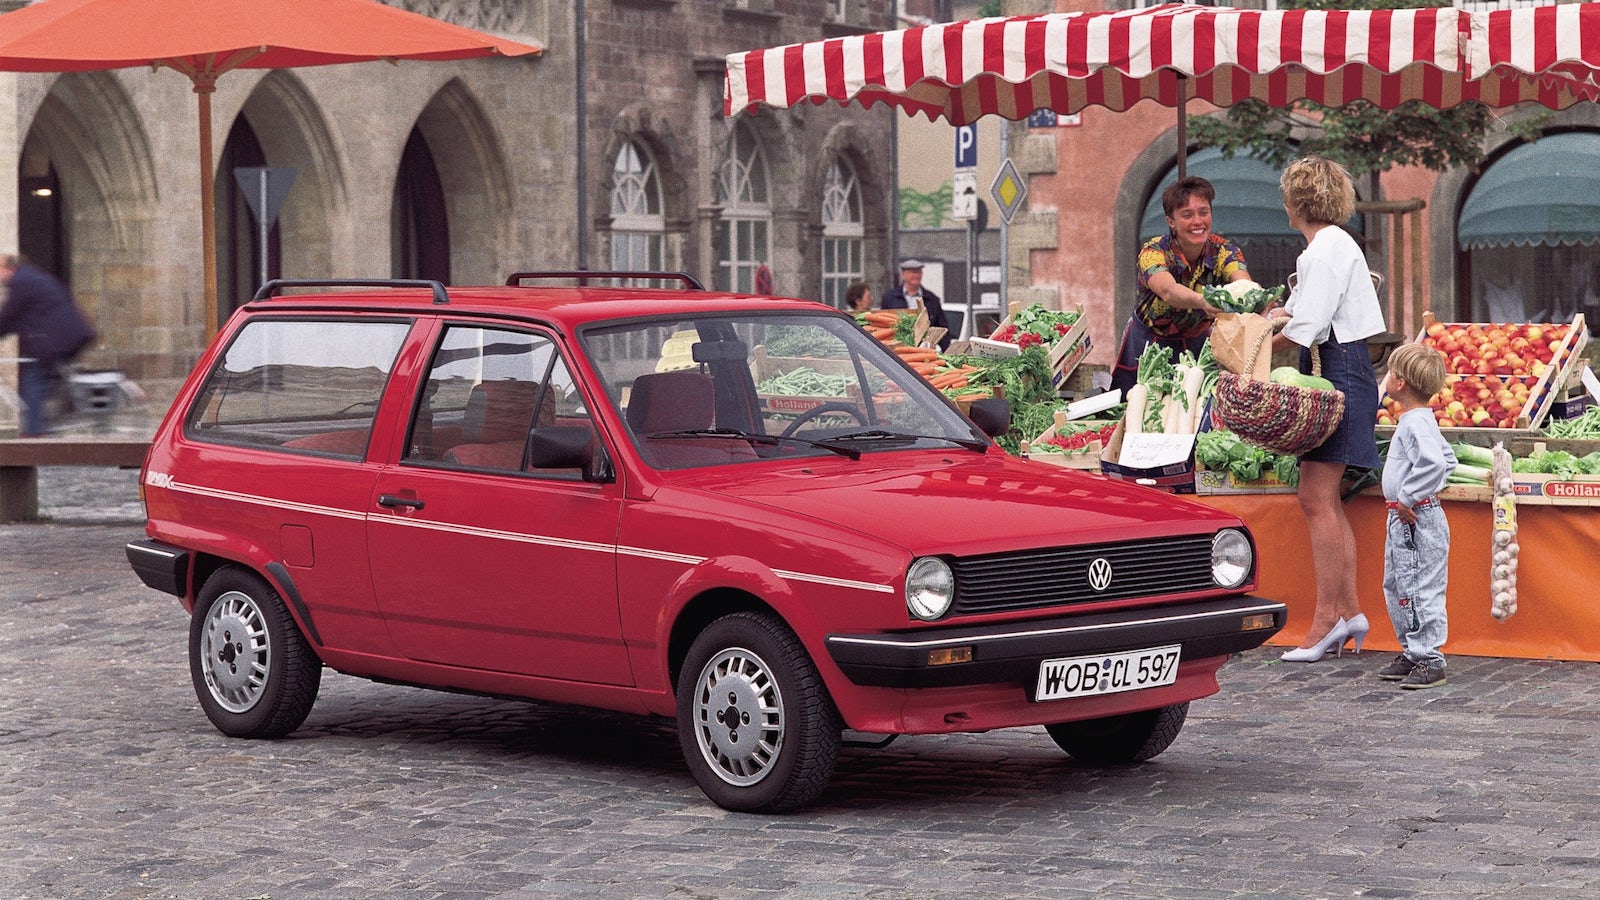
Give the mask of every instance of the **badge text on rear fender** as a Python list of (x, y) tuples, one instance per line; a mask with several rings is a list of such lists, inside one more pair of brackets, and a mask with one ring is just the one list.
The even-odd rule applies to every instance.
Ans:
[(1181, 646), (1174, 645), (1114, 654), (1047, 660), (1041, 663), (1035, 699), (1043, 701), (1115, 693), (1173, 684), (1176, 680)]

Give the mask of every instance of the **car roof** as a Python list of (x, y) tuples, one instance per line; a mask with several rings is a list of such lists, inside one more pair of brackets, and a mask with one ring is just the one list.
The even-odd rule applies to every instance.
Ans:
[(834, 308), (805, 299), (687, 289), (619, 286), (558, 286), (515, 284), (467, 286), (445, 286), (436, 282), (397, 280), (389, 281), (270, 281), (243, 309), (247, 311), (385, 312), (487, 316), (527, 315), (571, 330), (594, 322), (679, 313), (830, 311)]

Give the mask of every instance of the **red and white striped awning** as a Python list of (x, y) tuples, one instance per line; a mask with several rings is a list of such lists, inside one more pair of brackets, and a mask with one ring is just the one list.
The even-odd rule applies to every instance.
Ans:
[(1528, 100), (1555, 109), (1563, 109), (1579, 101), (1600, 102), (1600, 3), (1591, 2), (1496, 10), (1471, 15), (1472, 36), (1468, 48), (1468, 70), (1475, 75), (1479, 98), (1492, 106), (1508, 106)]
[(1135, 10), (1061, 13), (938, 24), (911, 29), (837, 38), (729, 55), (724, 110), (729, 114), (764, 106), (786, 108), (807, 101), (890, 105), (962, 125), (991, 114), (1018, 120), (1041, 108), (1071, 114), (1093, 104), (1123, 111), (1146, 99), (1174, 107), (1193, 97), (1223, 108), (1252, 97), (1280, 107), (1303, 99), (1333, 107), (1364, 99), (1387, 109), (1415, 99), (1443, 109), (1474, 99), (1500, 106), (1531, 99), (1557, 109), (1593, 95), (1600, 3), (1584, 3), (1473, 14), (1453, 7), (1385, 10), (1248, 10), (1175, 4)]

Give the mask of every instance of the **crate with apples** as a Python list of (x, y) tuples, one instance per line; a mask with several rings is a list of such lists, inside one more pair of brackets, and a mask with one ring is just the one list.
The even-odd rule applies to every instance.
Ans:
[[(1448, 376), (1445, 387), (1430, 402), (1442, 429), (1492, 429), (1526, 431), (1539, 428), (1565, 383), (1567, 368), (1580, 358), (1589, 333), (1581, 312), (1570, 323), (1445, 323), (1436, 321), (1431, 314), (1426, 314), (1417, 341), (1444, 354)], [(1378, 412), (1377, 425), (1381, 428), (1393, 426), (1399, 414), (1398, 403), (1387, 399)]]

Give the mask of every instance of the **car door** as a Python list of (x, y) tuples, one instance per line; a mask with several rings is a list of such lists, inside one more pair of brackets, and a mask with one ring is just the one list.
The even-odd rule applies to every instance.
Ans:
[(408, 658), (434, 663), (608, 685), (632, 684), (620, 628), (615, 558), (621, 496), (619, 485), (586, 482), (578, 469), (538, 469), (525, 464), (530, 429), (594, 430), (588, 407), (551, 337), (538, 331), (460, 323), (445, 326), (415, 406), (406, 455), (399, 465), (379, 475), (370, 525), (370, 562), (377, 599), (395, 643)]

